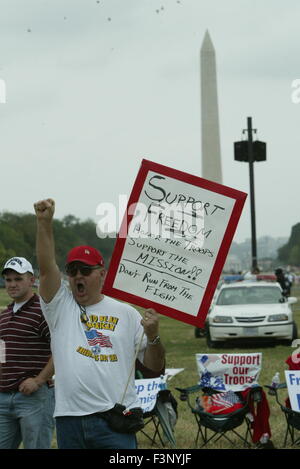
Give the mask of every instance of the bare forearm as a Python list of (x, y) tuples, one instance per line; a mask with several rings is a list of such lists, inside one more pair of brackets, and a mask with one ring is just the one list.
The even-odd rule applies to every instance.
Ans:
[(52, 357), (51, 357), (48, 362), (38, 375), (36, 377), (28, 378), (21, 382), (18, 389), (19, 391), (20, 392), (26, 395), (29, 395), (35, 392), (45, 383), (49, 380), (51, 379), (54, 374), (54, 370), (53, 361)]
[(52, 378), (54, 374), (54, 367), (52, 355), (48, 362), (38, 375), (36, 376), (36, 380), (39, 385), (41, 385), (43, 384)]
[(40, 201), (35, 204), (34, 205), (37, 217), (37, 227), (36, 250), (40, 273), (40, 285), (39, 292), (46, 303), (50, 302), (58, 290), (61, 282), (60, 272), (55, 259), (55, 247), (53, 233), (52, 221), (54, 213), (55, 205), (54, 201), (51, 198), (46, 200)]
[(55, 255), (55, 246), (53, 234), (52, 221), (44, 221), (38, 220), (37, 225), (36, 250), (37, 257), (39, 266), (40, 274), (42, 276), (48, 273), (52, 268), (57, 268), (56, 264)]
[(145, 366), (153, 371), (158, 371), (163, 369), (165, 365), (165, 350), (163, 346), (160, 341), (160, 343), (153, 345), (148, 344), (145, 350), (143, 362)]

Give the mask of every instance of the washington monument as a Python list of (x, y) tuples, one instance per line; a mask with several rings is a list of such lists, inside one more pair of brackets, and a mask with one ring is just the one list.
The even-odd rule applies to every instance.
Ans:
[(218, 110), (218, 100), (215, 50), (208, 31), (206, 31), (202, 44), (200, 57), (201, 69), (201, 119), (202, 141), (202, 177), (222, 184), (221, 152), (220, 147), (219, 113)]

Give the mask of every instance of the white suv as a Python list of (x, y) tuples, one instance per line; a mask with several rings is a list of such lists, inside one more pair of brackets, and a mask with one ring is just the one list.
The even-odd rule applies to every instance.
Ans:
[(226, 284), (222, 285), (208, 315), (206, 326), (206, 333), (207, 343), (209, 347), (216, 347), (227, 341), (235, 339), (254, 339), (283, 340), (289, 343), (297, 337), (297, 326), (293, 319), (293, 314), (290, 304), (297, 302), (297, 298), (291, 296), (287, 299), (283, 297), (281, 288), (278, 283), (258, 282), (245, 282), (247, 281), (233, 284)]

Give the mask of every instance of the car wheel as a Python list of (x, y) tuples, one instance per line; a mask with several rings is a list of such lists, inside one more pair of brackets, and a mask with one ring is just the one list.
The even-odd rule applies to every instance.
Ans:
[(294, 320), (293, 325), (292, 340), (294, 340), (298, 338), (298, 332), (297, 325)]
[(212, 340), (210, 334), (209, 326), (207, 326), (206, 331), (206, 342), (208, 347), (211, 348), (218, 348), (222, 346), (223, 344), (223, 342), (217, 341)]
[(196, 327), (195, 328), (194, 332), (195, 338), (203, 338), (205, 335), (205, 329)]
[(298, 330), (297, 325), (294, 320), (293, 322), (292, 333), (292, 339), (290, 340), (285, 340), (281, 343), (283, 343), (283, 345), (291, 346), (294, 340), (296, 340), (298, 337)]

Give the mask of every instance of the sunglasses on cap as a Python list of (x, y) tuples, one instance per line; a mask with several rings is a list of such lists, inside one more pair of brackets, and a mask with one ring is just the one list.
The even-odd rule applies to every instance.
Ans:
[(84, 276), (89, 276), (92, 272), (92, 271), (103, 268), (100, 265), (92, 266), (87, 265), (83, 264), (67, 264), (65, 267), (66, 274), (71, 277), (75, 277), (79, 269), (80, 274)]

